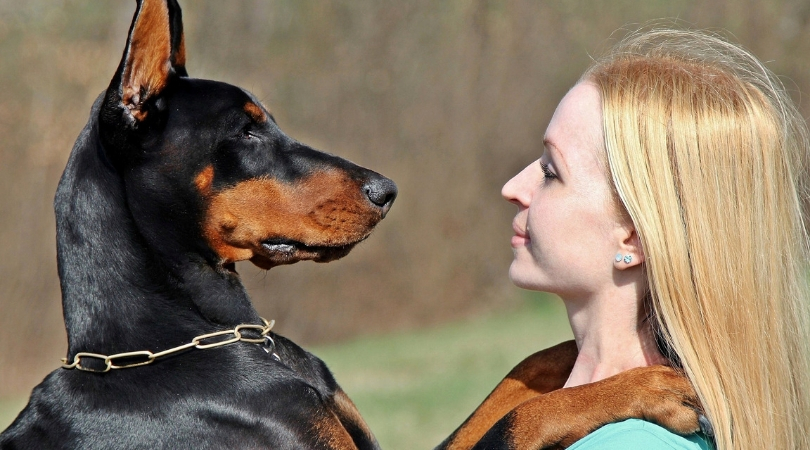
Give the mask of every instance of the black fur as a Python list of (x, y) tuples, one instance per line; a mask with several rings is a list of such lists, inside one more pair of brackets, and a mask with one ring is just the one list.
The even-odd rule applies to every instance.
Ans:
[[(336, 168), (363, 187), (372, 207), (387, 211), (397, 191), (392, 181), (337, 157), (318, 152), (286, 136), (267, 113), (268, 120), (259, 124), (243, 112), (245, 102), (259, 103), (247, 91), (224, 83), (188, 78), (184, 64), (176, 59), (182, 42), (181, 14), (175, 0), (168, 0), (173, 64), (163, 90), (141, 93), (134, 110), (123, 103), (122, 75), (128, 64), (131, 38), (110, 86), (93, 105), (89, 122), (78, 137), (55, 195), (58, 260), (68, 341), (68, 360), (81, 351), (108, 354), (140, 350), (160, 351), (187, 343), (200, 334), (228, 329), (243, 323), (262, 324), (238, 276), (208, 244), (200, 229), (206, 203), (192, 180), (207, 165), (215, 169), (211, 189), (216, 192), (250, 179), (273, 179), (292, 183), (319, 169)], [(378, 445), (363, 423), (335, 403), (340, 389), (323, 362), (283, 337), (274, 334), (276, 360), (259, 345), (241, 342), (209, 350), (190, 350), (158, 360), (150, 365), (98, 374), (58, 368), (33, 390), (29, 404), (0, 438), (1, 449), (90, 448), (176, 449), (181, 448), (342, 448), (314, 432), (334, 425), (347, 431), (357, 449), (374, 449)], [(139, 0), (133, 28), (146, 1)], [(145, 119), (133, 116), (133, 111), (145, 112)]]

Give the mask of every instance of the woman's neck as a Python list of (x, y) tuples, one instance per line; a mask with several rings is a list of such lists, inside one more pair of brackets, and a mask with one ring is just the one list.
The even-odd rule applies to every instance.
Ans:
[(620, 289), (603, 295), (576, 301), (564, 300), (573, 332), (579, 351), (577, 359), (565, 387), (572, 387), (601, 380), (633, 368), (668, 363), (657, 347), (653, 331), (639, 300), (635, 292)]

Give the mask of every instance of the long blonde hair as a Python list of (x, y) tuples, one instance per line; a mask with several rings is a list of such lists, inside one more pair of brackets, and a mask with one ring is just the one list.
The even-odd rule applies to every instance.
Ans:
[(810, 449), (810, 377), (807, 293), (808, 237), (804, 226), (808, 148), (808, 127), (777, 78), (751, 54), (717, 36), (703, 32), (654, 29), (631, 34), (587, 71), (582, 79), (596, 84), (601, 92), (607, 158), (616, 195), (634, 223), (646, 257), (645, 267), (656, 331), (695, 386), (707, 415), (714, 425), (718, 449)]

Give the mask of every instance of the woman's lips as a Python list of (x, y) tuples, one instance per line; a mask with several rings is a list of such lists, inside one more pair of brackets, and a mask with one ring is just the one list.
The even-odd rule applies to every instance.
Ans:
[(525, 231), (519, 227), (516, 223), (513, 222), (512, 227), (515, 234), (511, 239), (511, 245), (515, 248), (525, 246), (529, 239)]

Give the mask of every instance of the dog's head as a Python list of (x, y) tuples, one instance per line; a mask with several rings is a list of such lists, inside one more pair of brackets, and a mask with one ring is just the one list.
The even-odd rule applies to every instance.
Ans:
[(172, 257), (184, 253), (198, 253), (217, 266), (232, 270), (235, 261), (248, 260), (263, 268), (305, 260), (330, 261), (346, 255), (354, 245), (366, 238), (390, 208), (398, 190), (391, 180), (337, 157), (315, 150), (284, 135), (267, 109), (246, 90), (220, 82), (188, 78), (185, 66), (185, 53), (180, 9), (175, 0), (139, 0), (123, 58), (105, 94), (98, 121), (103, 155), (121, 176), (133, 218), (150, 246)]

